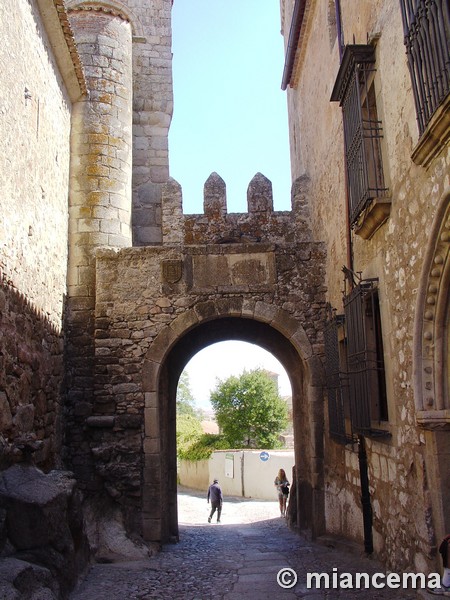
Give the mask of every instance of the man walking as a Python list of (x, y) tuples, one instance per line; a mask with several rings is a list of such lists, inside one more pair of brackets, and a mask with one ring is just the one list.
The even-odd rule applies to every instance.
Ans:
[(220, 523), (220, 519), (222, 507), (222, 503), (223, 499), (221, 487), (219, 485), (218, 479), (214, 479), (213, 484), (210, 485), (208, 490), (207, 499), (208, 505), (211, 499), (211, 511), (208, 520), (210, 524), (213, 516), (217, 509), (217, 523)]

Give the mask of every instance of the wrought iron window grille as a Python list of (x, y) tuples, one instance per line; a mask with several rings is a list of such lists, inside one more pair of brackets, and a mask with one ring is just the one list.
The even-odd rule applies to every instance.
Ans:
[(426, 127), (436, 110), (450, 92), (450, 5), (448, 0), (400, 0), (404, 33), (404, 40), (412, 84), (419, 131), (421, 136), (424, 132)]
[(387, 402), (380, 313), (379, 308), (377, 279), (366, 279), (360, 281), (344, 298), (344, 308), (347, 343), (347, 351), (349, 398), (353, 432), (373, 436), (390, 436), (389, 432), (382, 428), (382, 423), (388, 421)]
[(335, 310), (328, 304), (324, 331), (325, 353), (325, 368), (328, 403), (329, 432), (332, 439), (341, 444), (347, 444), (354, 443), (356, 439), (352, 431), (348, 389), (348, 378), (345, 366), (342, 365), (343, 353), (340, 352), (340, 345), (338, 331), (343, 328), (344, 322), (344, 315), (337, 315)]
[(369, 206), (373, 200), (386, 197), (388, 189), (385, 185), (381, 152), (382, 122), (378, 119), (374, 87), (375, 65), (375, 51), (372, 45), (346, 45), (336, 81), (332, 92), (331, 101), (339, 101), (343, 111), (345, 150), (349, 189), (349, 207), (351, 226), (356, 227), (361, 215)]

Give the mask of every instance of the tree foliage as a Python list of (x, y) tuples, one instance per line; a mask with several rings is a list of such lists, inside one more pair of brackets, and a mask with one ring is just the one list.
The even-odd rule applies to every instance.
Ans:
[(183, 371), (180, 376), (177, 389), (176, 402), (176, 409), (177, 415), (185, 415), (198, 416), (197, 411), (195, 407), (195, 402), (190, 388), (190, 384), (189, 375), (187, 371)]
[(179, 457), (183, 457), (183, 455), (188, 449), (192, 445), (198, 441), (203, 436), (203, 431), (200, 420), (196, 416), (187, 414), (177, 415), (176, 429), (177, 447), (177, 453)]
[(245, 447), (270, 449), (282, 446), (277, 438), (287, 425), (287, 406), (280, 396), (275, 382), (266, 371), (259, 369), (245, 371), (238, 377), (232, 376), (223, 381), (219, 381), (211, 396), (211, 403), (215, 412), (217, 421), (221, 431), (228, 441), (231, 448), (241, 448)]
[(196, 461), (206, 459), (208, 459), (215, 450), (225, 450), (229, 448), (228, 440), (222, 435), (204, 433), (190, 443), (178, 449), (178, 454), (179, 458), (192, 461)]
[(199, 413), (195, 406), (195, 402), (190, 387), (189, 376), (187, 371), (183, 371), (180, 377), (177, 390), (176, 403), (176, 428), (177, 450), (177, 455), (182, 458), (189, 448), (199, 440), (203, 434)]

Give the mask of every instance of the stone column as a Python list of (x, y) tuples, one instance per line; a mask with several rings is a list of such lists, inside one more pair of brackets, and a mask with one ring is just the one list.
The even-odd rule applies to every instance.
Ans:
[(116, 15), (91, 8), (89, 10), (77, 9), (70, 11), (69, 17), (86, 77), (89, 95), (73, 107), (71, 148), (72, 152), (69, 207), (69, 251), (67, 317), (66, 321), (68, 390), (68, 416), (67, 439), (72, 468), (86, 487), (95, 489), (97, 485), (90, 460), (89, 442), (85, 424), (86, 419), (94, 410), (94, 321), (95, 299), (95, 250), (101, 247), (126, 247), (132, 245), (131, 230), (132, 117), (132, 36), (130, 23)]

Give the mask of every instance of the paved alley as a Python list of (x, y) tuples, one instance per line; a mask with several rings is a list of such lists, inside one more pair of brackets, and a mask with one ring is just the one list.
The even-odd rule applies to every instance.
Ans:
[[(238, 498), (225, 498), (221, 524), (207, 522), (209, 506), (206, 501), (206, 494), (182, 489), (178, 497), (179, 507), (180, 543), (166, 546), (157, 556), (144, 561), (94, 565), (85, 580), (71, 596), (71, 600), (142, 600), (146, 599), (225, 600), (274, 600), (278, 598), (288, 600), (307, 598), (311, 600), (360, 598), (364, 600), (382, 600), (386, 599), (411, 600), (418, 597), (414, 591), (395, 589), (324, 589), (324, 583), (319, 590), (316, 585), (308, 590), (306, 573), (311, 572), (329, 573), (331, 587), (333, 568), (335, 573), (383, 572), (378, 564), (363, 557), (309, 542), (288, 529), (284, 519), (279, 516), (278, 503)], [(277, 582), (277, 574), (284, 568), (293, 569), (284, 573), (282, 581), (288, 586), (294, 571), (299, 578), (292, 588), (283, 589)]]

